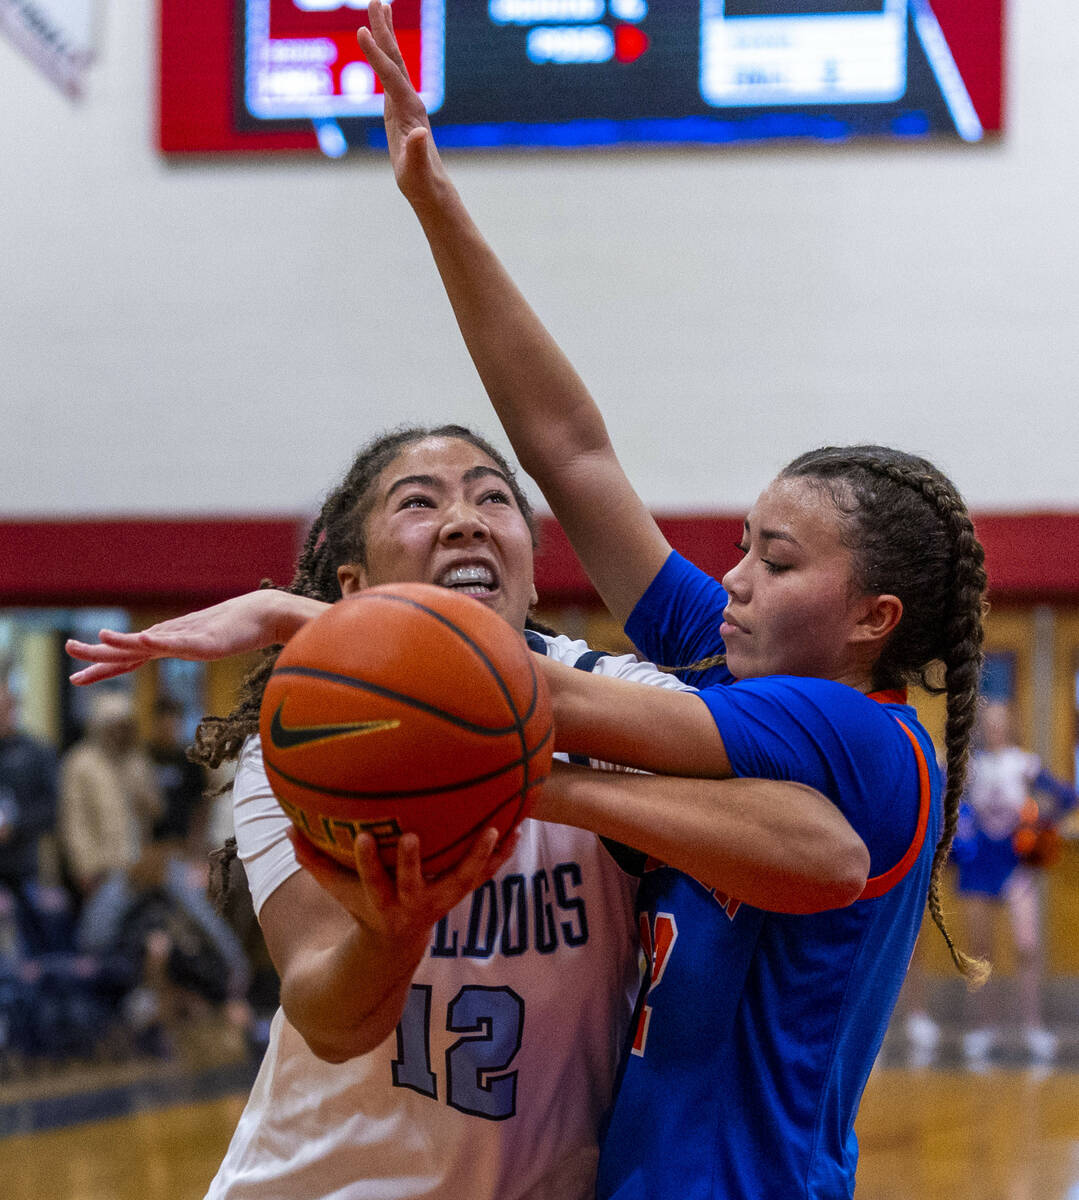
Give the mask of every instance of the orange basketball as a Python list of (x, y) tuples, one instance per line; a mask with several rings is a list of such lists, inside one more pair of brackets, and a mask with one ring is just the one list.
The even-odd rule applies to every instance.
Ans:
[(431, 877), (452, 868), (467, 852), (478, 832), (492, 825), (504, 836), (519, 823), (550, 769), (553, 742), (551, 707), (547, 689), (522, 636), (477, 599), (432, 585), (410, 583), (374, 587), (340, 601), (298, 631), (281, 651), (263, 695), (259, 729), (268, 779), (283, 809), (308, 838), (343, 864), (353, 866), (353, 842), (360, 829), (375, 835), (383, 863), (394, 868), (398, 836), (410, 830), (418, 833), (424, 874)]

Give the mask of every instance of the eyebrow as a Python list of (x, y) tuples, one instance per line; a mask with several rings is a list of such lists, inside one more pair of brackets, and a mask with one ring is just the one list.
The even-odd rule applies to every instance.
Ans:
[[(420, 486), (436, 489), (442, 487), (442, 482), (434, 476), (423, 474), (415, 474), (401, 477), (395, 481), (387, 490), (386, 495), (387, 501), (399, 488), (411, 486)], [(464, 472), (462, 480), (467, 483), (489, 476), (493, 476), (500, 480), (509, 488), (509, 479), (500, 471), (492, 467), (481, 465), (477, 465)]]
[(435, 477), (428, 475), (417, 474), (400, 477), (387, 489), (386, 496), (387, 500), (397, 490), (401, 488), (415, 485), (435, 488), (439, 485)]
[[(776, 540), (785, 542), (795, 546), (800, 546), (799, 542), (792, 534), (779, 530), (775, 530), (761, 529), (757, 535), (760, 541), (771, 541)], [(750, 526), (747, 518), (743, 523), (744, 533), (751, 534)]]

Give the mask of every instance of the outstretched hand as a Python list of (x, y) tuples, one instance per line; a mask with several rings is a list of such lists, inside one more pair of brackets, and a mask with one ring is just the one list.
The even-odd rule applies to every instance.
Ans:
[(377, 939), (401, 948), (414, 941), (426, 941), (433, 926), (467, 896), (498, 871), (514, 851), (518, 834), (512, 832), (499, 845), (497, 830), (490, 828), (480, 833), (468, 855), (456, 868), (428, 881), (422, 873), (419, 837), (409, 832), (398, 840), (395, 876), (391, 876), (381, 862), (374, 837), (365, 833), (357, 837), (354, 845), (355, 871), (351, 871), (320, 851), (296, 828), (288, 831), (298, 861), (332, 897)]
[(434, 143), (426, 109), (411, 81), (394, 33), (390, 6), (381, 0), (371, 0), (368, 9), (370, 27), (361, 27), (356, 36), (370, 65), (377, 75), (384, 90), (384, 120), (391, 162), (399, 188), (411, 203), (419, 203), (442, 187), (450, 184)]
[(109, 679), (134, 670), (153, 659), (164, 658), (210, 661), (284, 642), (300, 625), (327, 607), (324, 603), (270, 589), (260, 589), (204, 609), (158, 623), (142, 631), (132, 633), (101, 629), (98, 643), (86, 643), (70, 638), (64, 645), (69, 656), (94, 664), (70, 675), (71, 683), (82, 686)]

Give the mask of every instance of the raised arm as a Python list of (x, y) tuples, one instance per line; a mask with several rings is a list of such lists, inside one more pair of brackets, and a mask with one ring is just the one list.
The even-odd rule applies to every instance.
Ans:
[(471, 218), (437, 154), (424, 106), (409, 79), (393, 33), (389, 6), (374, 0), (369, 7), (370, 29), (359, 30), (359, 42), (385, 89), (385, 122), (391, 160), (398, 186), (413, 208), (423, 228), (470, 355), (524, 470), (536, 480), (610, 612), (623, 623), (664, 561), (671, 548), (624, 473), (613, 449), (600, 411), (579, 376), (517, 288)]
[(325, 602), (274, 589), (262, 589), (223, 601), (219, 604), (158, 623), (143, 631), (128, 633), (102, 629), (99, 643), (85, 643), (70, 638), (64, 649), (70, 656), (93, 664), (71, 675), (71, 683), (83, 686), (127, 673), (156, 658), (173, 658), (197, 661), (211, 661), (285, 642), (305, 623), (329, 607)]

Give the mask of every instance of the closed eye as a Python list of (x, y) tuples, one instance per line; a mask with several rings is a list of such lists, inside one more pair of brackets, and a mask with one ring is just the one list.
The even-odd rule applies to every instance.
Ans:
[[(790, 569), (790, 564), (781, 564), (763, 557), (760, 560), (770, 574), (780, 574)], [(734, 544), (736, 549), (743, 555), (748, 554), (750, 548), (739, 541)]]

